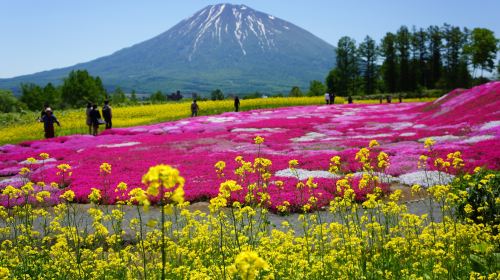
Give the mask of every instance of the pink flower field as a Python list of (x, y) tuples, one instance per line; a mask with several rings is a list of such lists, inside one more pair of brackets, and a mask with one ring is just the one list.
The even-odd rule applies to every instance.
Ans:
[[(286, 200), (295, 206), (303, 204), (295, 187), (297, 181), (288, 168), (288, 161), (296, 158), (299, 162), (298, 171), (301, 181), (313, 176), (318, 186), (315, 192), (321, 193), (325, 204), (334, 194), (336, 176), (327, 172), (330, 158), (338, 154), (352, 172), (358, 170), (359, 166), (354, 159), (355, 153), (362, 147), (367, 147), (370, 140), (375, 139), (381, 144), (377, 149), (385, 152), (390, 156), (389, 180), (405, 184), (422, 183), (422, 175), (416, 166), (419, 156), (428, 152), (424, 148), (423, 139), (430, 137), (437, 141), (433, 151), (437, 156), (444, 157), (450, 152), (461, 151), (467, 170), (480, 166), (496, 169), (500, 169), (500, 82), (493, 82), (468, 90), (455, 90), (431, 103), (401, 103), (366, 105), (354, 104), (308, 106), (261, 110), (235, 113), (230, 112), (215, 116), (204, 116), (146, 126), (108, 130), (97, 137), (78, 135), (18, 144), (0, 146), (0, 176), (8, 177), (0, 182), (0, 189), (7, 185), (20, 186), (23, 182), (23, 177), (17, 174), (21, 168), (27, 166), (26, 158), (31, 157), (39, 158), (40, 153), (49, 153), (51, 159), (30, 165), (32, 171), (31, 177), (34, 181), (61, 182), (56, 165), (66, 163), (72, 166), (69, 187), (75, 192), (77, 201), (85, 203), (91, 188), (102, 188), (104, 179), (114, 188), (119, 182), (126, 182), (130, 188), (143, 186), (140, 180), (150, 166), (162, 163), (175, 166), (186, 180), (185, 195), (188, 201), (197, 201), (216, 196), (222, 179), (218, 177), (213, 165), (220, 160), (227, 162), (226, 179), (236, 178), (232, 171), (238, 166), (234, 159), (240, 155), (247, 161), (252, 161), (258, 155), (272, 160), (273, 181), (280, 180), (285, 182), (283, 189), (270, 185), (272, 209)], [(112, 165), (112, 173), (105, 178), (100, 176), (99, 167), (104, 161)], [(260, 147), (252, 142), (258, 134), (266, 140)], [(368, 189), (357, 190), (358, 199), (362, 200)], [(53, 199), (57, 199), (59, 190), (54, 190)], [(243, 196), (236, 195), (235, 199), (242, 200)]]

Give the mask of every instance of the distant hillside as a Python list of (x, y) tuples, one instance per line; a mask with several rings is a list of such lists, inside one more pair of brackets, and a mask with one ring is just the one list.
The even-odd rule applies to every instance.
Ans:
[(134, 89), (139, 92), (153, 92), (157, 90), (207, 93), (216, 88), (220, 88), (225, 92), (248, 92), (259, 91), (267, 93), (288, 92), (292, 86), (308, 87), (309, 81), (315, 79), (323, 81), (329, 70), (334, 66), (335, 58), (334, 47), (305, 30), (279, 18), (252, 9), (244, 5), (219, 4), (206, 7), (189, 18), (182, 21), (167, 31), (151, 39), (92, 61), (68, 67), (7, 79), (0, 79), (0, 88), (15, 89), (21, 82), (30, 82), (41, 84), (51, 82), (59, 84), (72, 69), (87, 69), (91, 74), (100, 76), (107, 88), (119, 86), (127, 90)]

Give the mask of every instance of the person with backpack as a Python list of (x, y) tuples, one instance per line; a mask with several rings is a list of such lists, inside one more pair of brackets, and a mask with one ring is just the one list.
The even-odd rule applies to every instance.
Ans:
[(102, 120), (101, 115), (96, 104), (93, 104), (92, 107), (92, 111), (91, 109), (90, 115), (92, 127), (93, 128), (92, 135), (97, 136), (98, 132), (99, 125), (102, 124), (103, 121)]
[(191, 117), (194, 117), (198, 115), (199, 107), (196, 101), (197, 100), (193, 100), (193, 103), (191, 105), (191, 113), (192, 111)]
[(330, 105), (335, 104), (335, 97), (336, 97), (334, 92), (333, 91), (329, 93)]
[(111, 129), (112, 127), (112, 109), (110, 105), (108, 100), (106, 100), (102, 109), (102, 115), (104, 119), (105, 123), (105, 129)]

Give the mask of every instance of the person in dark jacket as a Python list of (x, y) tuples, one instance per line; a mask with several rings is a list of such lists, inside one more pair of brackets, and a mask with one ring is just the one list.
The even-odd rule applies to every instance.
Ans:
[(53, 138), (55, 137), (54, 124), (56, 122), (59, 127), (61, 126), (59, 122), (55, 116), (54, 116), (50, 107), (46, 107), (45, 114), (41, 117), (41, 121), (42, 123), (43, 121), (44, 125), (45, 138), (50, 139), (48, 138)]
[(92, 135), (97, 136), (100, 123), (101, 119), (101, 115), (96, 104), (93, 104), (92, 107), (92, 111), (91, 109), (90, 115), (92, 127), (93, 128)]
[(106, 124), (105, 129), (109, 129), (112, 128), (112, 109), (110, 105), (109, 107), (109, 101), (107, 100), (103, 103), (105, 104), (102, 109), (102, 115)]
[(196, 101), (197, 100), (193, 100), (193, 103), (191, 105), (191, 110), (192, 114), (191, 117), (194, 117), (198, 115), (199, 107)]
[(353, 103), (353, 99), (352, 96), (349, 95), (348, 98), (348, 104), (352, 104)]
[(331, 92), (329, 93), (330, 97), (330, 104), (335, 104), (335, 97), (336, 97), (334, 93), (335, 92)]
[(239, 96), (235, 96), (234, 101), (235, 112), (238, 112), (239, 111), (240, 101), (238, 97)]

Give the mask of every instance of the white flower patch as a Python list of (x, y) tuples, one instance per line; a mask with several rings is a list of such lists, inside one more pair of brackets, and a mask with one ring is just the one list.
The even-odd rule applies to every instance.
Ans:
[(494, 128), (498, 126), (500, 126), (500, 121), (491, 121), (486, 123), (481, 126), (480, 130), (486, 130)]
[(440, 184), (448, 184), (453, 180), (454, 176), (450, 174), (445, 173), (436, 171), (419, 171), (405, 174), (399, 176), (399, 182), (403, 184), (411, 186), (417, 184), (424, 187), (428, 187)]
[(430, 138), (436, 141), (437, 142), (453, 141), (457, 141), (461, 139), (461, 137), (453, 135), (445, 135), (441, 136), (435, 136), (422, 138), (417, 141), (423, 143), (428, 138)]
[(329, 178), (331, 179), (340, 178), (340, 176), (331, 173), (327, 171), (320, 170), (316, 170), (294, 169), (293, 171), (289, 168), (275, 172), (275, 176), (280, 177), (292, 177), (296, 178), (298, 176), (299, 180), (305, 180), (311, 177), (314, 178)]
[(305, 142), (309, 141), (318, 140), (326, 136), (325, 134), (314, 132), (310, 132), (305, 135), (301, 137), (289, 139), (292, 141), (295, 142)]
[(397, 130), (407, 128), (412, 126), (414, 124), (410, 122), (396, 122), (398, 123), (393, 123), (390, 125), (392, 129), (393, 129)]
[(232, 117), (209, 117), (205, 120), (212, 123), (221, 123), (230, 122), (236, 120), (236, 118)]
[(416, 133), (412, 132), (408, 132), (400, 134), (401, 137), (407, 137), (416, 135)]
[(19, 164), (27, 165), (30, 164), (40, 164), (44, 163), (45, 165), (45, 163), (56, 162), (57, 160), (53, 158), (49, 158), (45, 160), (36, 160), (36, 161), (31, 163), (26, 160), (20, 162)]
[(477, 136), (474, 136), (467, 139), (461, 142), (464, 143), (475, 143), (488, 140), (493, 139), (496, 137), (492, 135), (481, 135)]
[(168, 132), (173, 130), (177, 130), (180, 128), (176, 126), (165, 126), (161, 128), (163, 131)]
[(125, 147), (134, 146), (140, 144), (140, 142), (124, 142), (126, 143), (110, 144), (104, 144), (96, 146), (99, 148), (110, 148)]
[(350, 111), (346, 111), (348, 112), (343, 112), (341, 116), (352, 116), (356, 115), (356, 112)]
[(416, 124), (418, 125), (414, 125), (413, 128), (418, 128), (416, 129), (424, 128), (427, 126), (424, 124)]
[(377, 176), (385, 182), (386, 181), (390, 181), (390, 182), (394, 181), (399, 182), (399, 179), (390, 175), (380, 172), (374, 172), (370, 173), (366, 172), (357, 172), (353, 173), (354, 177), (361, 177), (365, 174)]
[(286, 131), (284, 129), (280, 128), (234, 128), (236, 129), (232, 129), (231, 132), (239, 133), (242, 132), (280, 132)]

